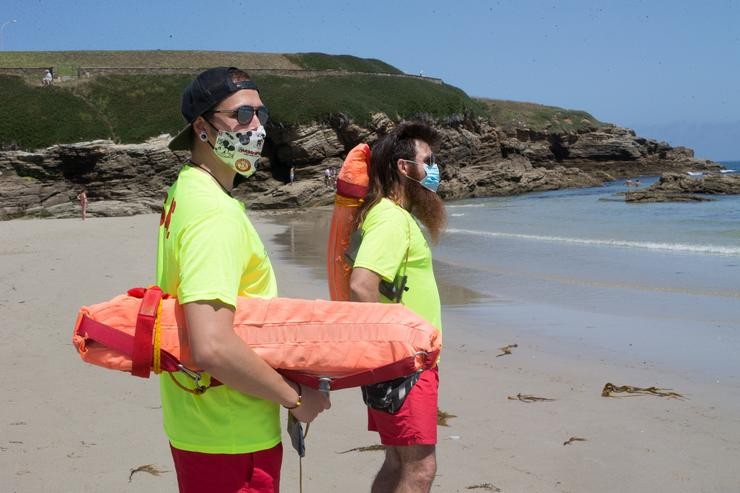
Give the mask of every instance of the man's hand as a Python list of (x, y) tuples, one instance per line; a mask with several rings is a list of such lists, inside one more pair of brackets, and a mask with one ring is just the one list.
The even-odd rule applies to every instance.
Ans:
[(323, 392), (304, 386), (303, 385), (302, 390), (301, 405), (296, 408), (289, 411), (295, 418), (302, 422), (308, 423), (316, 418), (318, 414), (331, 407), (331, 403), (329, 397)]

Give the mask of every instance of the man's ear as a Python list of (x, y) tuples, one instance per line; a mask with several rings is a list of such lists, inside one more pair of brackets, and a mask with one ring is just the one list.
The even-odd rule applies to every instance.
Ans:
[(402, 159), (398, 159), (397, 162), (397, 167), (400, 172), (404, 175), (408, 176), (408, 169), (407, 169), (409, 165), (406, 161)]
[(193, 133), (197, 136), (204, 132), (208, 133), (207, 124), (205, 120), (202, 116), (198, 116), (192, 123)]

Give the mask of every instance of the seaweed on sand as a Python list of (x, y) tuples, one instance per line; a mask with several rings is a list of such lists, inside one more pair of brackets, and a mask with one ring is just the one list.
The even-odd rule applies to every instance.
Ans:
[(503, 352), (501, 354), (497, 354), (496, 357), (498, 357), (512, 354), (512, 349), (518, 347), (518, 344), (514, 343), (516, 344), (510, 344), (506, 346), (499, 348), (499, 350)]
[(617, 393), (625, 393), (639, 395), (653, 395), (663, 397), (681, 399), (686, 399), (686, 397), (680, 393), (674, 392), (670, 389), (665, 389), (653, 386), (645, 388), (630, 386), (616, 386), (611, 383), (606, 383), (601, 394), (604, 397), (623, 397), (611, 395)]
[(373, 445), (361, 447), (357, 447), (340, 452), (337, 454), (345, 454), (351, 452), (358, 452), (377, 451), (384, 450), (386, 446), (379, 444), (375, 444), (377, 445)]
[(507, 399), (510, 400), (518, 400), (524, 402), (538, 402), (555, 401), (555, 399), (535, 396), (531, 395), (518, 393), (516, 396), (508, 396)]
[(495, 492), (501, 492), (501, 489), (490, 483), (482, 483), (475, 485), (467, 486), (465, 489), (469, 490), (478, 489)]
[(129, 482), (131, 482), (134, 474), (138, 472), (146, 472), (150, 474), (155, 476), (159, 476), (164, 473), (169, 471), (163, 470), (158, 468), (152, 464), (146, 464), (130, 470)]
[(577, 437), (570, 437), (568, 440), (563, 443), (564, 447), (566, 445), (568, 445), (577, 441), (586, 441), (586, 439), (585, 438)]
[(451, 418), (456, 418), (457, 416), (438, 409), (437, 412), (437, 425), (440, 426), (449, 426), (447, 420)]

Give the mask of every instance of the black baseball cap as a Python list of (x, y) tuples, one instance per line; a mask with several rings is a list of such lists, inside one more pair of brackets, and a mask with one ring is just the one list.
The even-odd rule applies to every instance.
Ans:
[(231, 94), (244, 89), (258, 90), (253, 80), (245, 80), (234, 82), (232, 77), (231, 72), (238, 69), (231, 67), (216, 67), (200, 73), (184, 90), (181, 103), (181, 112), (188, 125), (170, 141), (169, 146), (170, 150), (189, 150), (191, 145), (191, 138), (192, 124), (195, 119), (205, 113)]

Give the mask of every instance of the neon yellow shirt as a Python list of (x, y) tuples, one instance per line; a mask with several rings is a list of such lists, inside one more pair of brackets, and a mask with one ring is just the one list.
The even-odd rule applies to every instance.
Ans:
[[(362, 224), (362, 241), (354, 263), (354, 268), (361, 267), (374, 272), (387, 281), (392, 282), (397, 275), (401, 275), (406, 264), (407, 285), (409, 289), (403, 293), (401, 303), (442, 331), (440, 299), (433, 271), (431, 250), (417, 223), (409, 212), (388, 199), (383, 198), (369, 210)], [(380, 300), (387, 303), (392, 301), (381, 294)]]
[[(177, 296), (181, 303), (215, 299), (235, 307), (238, 295), (268, 297), (277, 296), (275, 277), (265, 248), (247, 217), (243, 204), (225, 194), (211, 176), (191, 166), (185, 166), (168, 192), (159, 228), (157, 264), (157, 284), (166, 292)], [(163, 375), (160, 380), (164, 428), (172, 445), (178, 449), (208, 453), (248, 453), (271, 448), (281, 441), (278, 404), (240, 393), (224, 385), (211, 388), (201, 395), (193, 395), (177, 387), (168, 376)], [(193, 381), (181, 374), (173, 374), (187, 388), (193, 388)]]

